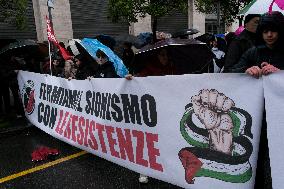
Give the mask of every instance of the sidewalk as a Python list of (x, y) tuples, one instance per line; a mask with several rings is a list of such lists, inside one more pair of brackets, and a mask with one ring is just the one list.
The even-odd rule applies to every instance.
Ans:
[(3, 116), (1, 116), (0, 119), (0, 135), (1, 135), (14, 132), (23, 130), (31, 127), (33, 125), (24, 117), (17, 118), (15, 117), (10, 118)]

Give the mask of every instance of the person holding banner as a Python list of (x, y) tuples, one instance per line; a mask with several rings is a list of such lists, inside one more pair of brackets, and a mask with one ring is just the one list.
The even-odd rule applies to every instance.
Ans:
[[(148, 62), (144, 68), (138, 73), (134, 76), (140, 77), (153, 76), (159, 76), (172, 75), (176, 74), (176, 70), (171, 61), (167, 50), (165, 49), (160, 49), (154, 58), (154, 62)], [(140, 174), (139, 178), (139, 182), (142, 183), (148, 183), (148, 176), (141, 174)], [(133, 79), (133, 75), (129, 74), (124, 77), (128, 80), (132, 80)]]
[[(283, 46), (284, 28), (284, 17), (282, 13), (275, 11), (276, 12), (267, 13), (261, 16), (259, 25), (257, 29), (257, 35), (258, 37), (256, 46), (251, 48), (246, 52), (243, 55), (237, 65), (232, 68), (231, 72), (244, 73), (244, 72), (258, 79), (262, 75), (267, 75), (284, 69), (284, 50)], [(262, 124), (258, 162), (256, 177), (255, 188), (256, 189), (264, 186), (266, 188), (271, 188), (271, 173), (269, 153), (267, 137), (267, 126), (265, 116), (266, 113), (264, 112)]]
[[(167, 49), (160, 49), (157, 53), (153, 58), (153, 60), (146, 63), (144, 68), (139, 72), (136, 74), (134, 75), (138, 77), (157, 76), (174, 75), (178, 74), (177, 73), (176, 69), (172, 62), (168, 52)], [(125, 78), (128, 80), (130, 80), (132, 79), (132, 75), (131, 74), (127, 74)]]
[(258, 79), (262, 75), (267, 75), (276, 71), (284, 69), (284, 50), (283, 45), (284, 39), (284, 17), (282, 13), (277, 11), (265, 14), (261, 17), (259, 25), (257, 29), (257, 34), (258, 38), (257, 41), (258, 45), (249, 49), (248, 51), (244, 53), (240, 60), (229, 72), (235, 72), (240, 73), (244, 72)]
[(74, 61), (70, 59), (70, 60), (65, 61), (63, 73), (63, 77), (64, 75), (65, 79), (69, 79), (69, 80), (73, 78), (75, 78), (76, 74), (77, 68), (75, 68), (75, 63)]
[(90, 74), (89, 79), (92, 78), (117, 78), (119, 77), (116, 73), (115, 69), (112, 62), (108, 60), (110, 59), (108, 57), (102, 50), (98, 49), (96, 53), (97, 58), (98, 68), (93, 71), (94, 72)]
[(92, 64), (88, 62), (85, 57), (80, 54), (77, 54), (72, 60), (71, 58), (70, 67), (71, 65), (69, 72), (70, 70), (71, 75), (69, 77), (65, 76), (65, 78), (69, 79), (69, 80), (74, 78), (75, 79), (82, 80), (87, 79), (88, 75), (89, 76), (91, 68), (90, 69), (90, 64)]

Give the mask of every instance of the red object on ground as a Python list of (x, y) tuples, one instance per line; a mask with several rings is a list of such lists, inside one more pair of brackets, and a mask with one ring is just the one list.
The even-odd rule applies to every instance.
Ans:
[(37, 149), (33, 151), (31, 155), (32, 159), (32, 161), (41, 161), (45, 160), (50, 156), (54, 156), (59, 154), (59, 150), (57, 149), (49, 148), (45, 146), (41, 146), (37, 148)]

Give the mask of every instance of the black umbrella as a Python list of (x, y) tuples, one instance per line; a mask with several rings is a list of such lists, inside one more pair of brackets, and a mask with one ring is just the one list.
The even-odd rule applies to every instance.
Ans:
[(177, 37), (184, 38), (185, 38), (189, 35), (191, 35), (199, 33), (199, 30), (195, 29), (183, 29), (185, 30), (181, 30), (177, 32), (172, 35), (173, 38), (179, 38)]
[(217, 40), (217, 45), (219, 50), (221, 50), (225, 52), (227, 47), (227, 44), (224, 38), (220, 37), (214, 35), (209, 33), (206, 33), (202, 35), (195, 38), (195, 39), (205, 43), (208, 45), (210, 45), (210, 42), (213, 40)]
[(209, 42), (213, 40), (215, 37), (213, 34), (209, 33), (205, 33), (205, 34), (199, 36), (195, 38), (195, 39), (205, 43), (209, 44)]
[(103, 44), (113, 50), (116, 44), (116, 40), (112, 37), (108, 35), (101, 34), (94, 37), (94, 38), (101, 42)]
[(116, 36), (115, 39), (118, 44), (129, 43), (133, 45), (134, 46), (139, 49), (145, 45), (145, 44), (146, 43), (141, 40), (136, 36), (128, 34), (121, 34), (123, 35)]
[(11, 43), (15, 42), (17, 40), (15, 39), (0, 39), (0, 49), (1, 49)]
[(38, 57), (40, 55), (38, 49), (39, 51), (39, 45), (36, 41), (32, 40), (16, 40), (16, 41), (9, 44), (0, 49), (0, 57), (8, 57), (13, 55), (15, 56), (22, 55), (26, 56), (27, 55), (33, 55), (36, 57)]
[(162, 48), (166, 48), (169, 54), (171, 60), (175, 66), (177, 74), (201, 73), (207, 72), (207, 69), (210, 63), (214, 56), (212, 52), (205, 43), (192, 39), (181, 39), (175, 38), (177, 39), (169, 38), (171, 39), (166, 39), (158, 42), (154, 44), (146, 45), (145, 47), (141, 48), (139, 52), (135, 54), (134, 65), (136, 74), (140, 71), (147, 62), (151, 61), (150, 58), (157, 54), (158, 50)]

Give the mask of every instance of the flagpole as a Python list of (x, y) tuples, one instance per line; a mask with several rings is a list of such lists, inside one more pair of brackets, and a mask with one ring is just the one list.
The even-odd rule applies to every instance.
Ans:
[[(50, 25), (52, 29), (53, 27), (52, 18), (51, 9), (54, 8), (54, 0), (47, 0), (48, 11), (49, 15)], [(49, 49), (49, 53), (50, 69), (50, 73), (52, 76), (52, 62), (51, 51), (51, 47), (53, 51), (54, 49), (53, 50), (52, 45), (48, 39)]]
[(48, 39), (49, 49), (49, 56), (50, 70), (50, 74), (52, 77), (52, 63), (51, 50), (51, 45), (49, 40)]

